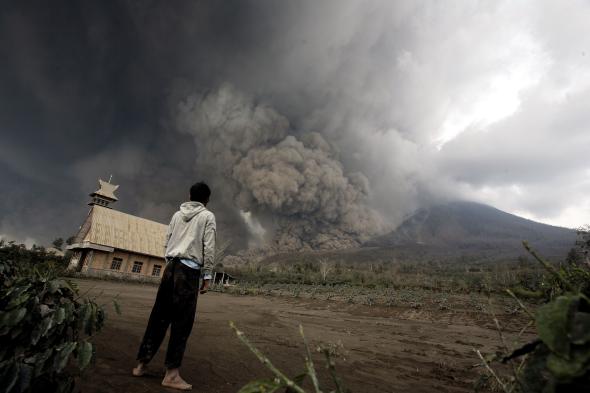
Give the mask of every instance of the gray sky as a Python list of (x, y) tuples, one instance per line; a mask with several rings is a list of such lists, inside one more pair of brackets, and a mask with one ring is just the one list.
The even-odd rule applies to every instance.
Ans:
[[(118, 209), (166, 223), (192, 182), (203, 179), (214, 184), (214, 209), (227, 236), (241, 248), (263, 233), (295, 234), (306, 244), (325, 244), (330, 236), (344, 240), (340, 244), (392, 228), (417, 207), (452, 199), (476, 200), (537, 221), (572, 227), (590, 223), (590, 23), (590, 3), (583, 1), (490, 1), (486, 2), (372, 1), (100, 2), (90, 3), (62, 2), (4, 5), (0, 17), (0, 237), (41, 243), (74, 233), (87, 211), (87, 194), (95, 190), (98, 176), (120, 184)], [(222, 130), (212, 119), (217, 115), (238, 119)], [(293, 240), (281, 235), (279, 243)]]

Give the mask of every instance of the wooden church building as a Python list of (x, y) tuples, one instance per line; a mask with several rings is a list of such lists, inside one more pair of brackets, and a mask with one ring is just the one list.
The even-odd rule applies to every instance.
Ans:
[(89, 212), (84, 222), (77, 233), (74, 243), (67, 247), (73, 254), (68, 268), (90, 276), (103, 276), (108, 275), (140, 280), (159, 280), (165, 266), (164, 254), (167, 225), (135, 216), (112, 209), (110, 205), (118, 200), (114, 193), (118, 186), (99, 179), (100, 188), (90, 195), (91, 199)]

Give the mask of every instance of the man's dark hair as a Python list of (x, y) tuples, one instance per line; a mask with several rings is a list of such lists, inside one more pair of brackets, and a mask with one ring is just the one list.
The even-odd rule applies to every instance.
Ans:
[(202, 203), (207, 203), (211, 194), (211, 190), (207, 184), (203, 182), (198, 182), (193, 185), (190, 189), (190, 200)]

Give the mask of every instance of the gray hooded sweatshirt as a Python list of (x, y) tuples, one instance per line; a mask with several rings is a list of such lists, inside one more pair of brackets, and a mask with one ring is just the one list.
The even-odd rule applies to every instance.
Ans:
[(202, 203), (193, 201), (182, 203), (179, 210), (173, 216), (169, 225), (166, 240), (166, 246), (165, 257), (170, 258), (175, 257), (194, 260), (203, 267), (203, 272), (205, 275), (210, 274), (214, 264), (216, 233), (216, 222), (214, 214), (205, 208)]

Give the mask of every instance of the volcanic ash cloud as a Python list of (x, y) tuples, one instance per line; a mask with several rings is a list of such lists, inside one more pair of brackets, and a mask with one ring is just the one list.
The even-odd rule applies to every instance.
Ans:
[(196, 167), (199, 173), (211, 180), (215, 187), (223, 191), (225, 208), (251, 213), (271, 235), (268, 245), (282, 249), (325, 249), (356, 246), (369, 237), (381, 232), (383, 224), (378, 214), (365, 204), (369, 191), (369, 180), (360, 172), (346, 173), (334, 150), (321, 134), (313, 132), (302, 133), (291, 130), (287, 119), (271, 107), (258, 102), (229, 85), (223, 85), (217, 90), (204, 94), (193, 94), (179, 104), (176, 118), (178, 129), (194, 136), (197, 152)]

